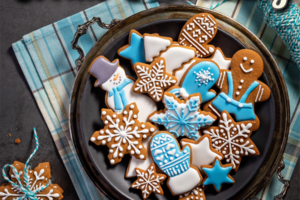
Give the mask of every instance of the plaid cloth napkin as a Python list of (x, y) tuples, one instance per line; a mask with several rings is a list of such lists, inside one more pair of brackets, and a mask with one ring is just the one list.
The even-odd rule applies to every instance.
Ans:
[[(55, 143), (78, 194), (81, 199), (104, 199), (85, 174), (74, 150), (70, 136), (68, 126), (68, 105), (72, 87), (76, 73), (76, 68), (75, 61), (78, 57), (78, 53), (71, 48), (71, 42), (76, 31), (78, 25), (82, 24), (94, 17), (100, 17), (104, 22), (109, 23), (113, 19), (123, 19), (131, 15), (143, 10), (159, 6), (157, 0), (137, 0), (133, 1), (121, 0), (108, 0), (93, 7), (62, 20), (23, 36), (23, 39), (17, 42), (12, 45), (17, 58), (34, 96), (45, 120)], [(300, 86), (299, 71), (296, 65), (291, 59), (288, 51), (282, 41), (271, 28), (267, 27), (263, 20), (263, 15), (262, 11), (258, 9), (256, 1), (242, 0), (227, 1), (227, 2), (216, 8), (216, 10), (228, 15), (242, 23), (260, 38), (270, 50), (277, 62), (282, 72), (286, 82), (290, 99), (291, 113), (291, 121), (290, 134), (284, 157), (284, 161), (286, 166), (282, 173), (285, 179), (290, 179), (299, 155), (300, 139), (300, 95), (299, 90)], [(79, 44), (83, 49), (86, 54), (89, 50), (106, 31), (100, 28), (95, 23), (86, 35), (80, 38)], [(281, 191), (283, 185), (274, 176), (267, 186), (257, 195), (257, 199), (271, 199)], [(213, 0), (199, 0), (196, 5), (200, 6), (209, 7), (216, 4), (221, 1)]]

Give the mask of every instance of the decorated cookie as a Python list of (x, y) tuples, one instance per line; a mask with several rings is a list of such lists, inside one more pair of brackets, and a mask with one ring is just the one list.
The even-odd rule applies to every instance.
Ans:
[(204, 187), (202, 186), (196, 186), (195, 188), (188, 192), (184, 194), (179, 196), (179, 200), (206, 200), (206, 198), (204, 192)]
[(209, 135), (205, 135), (196, 140), (186, 139), (182, 139), (180, 142), (182, 146), (184, 146), (188, 144), (191, 148), (193, 157), (192, 158), (192, 164), (200, 169), (200, 166), (203, 165), (208, 165), (212, 163), (215, 159), (216, 157), (220, 159), (221, 160), (223, 159), (223, 155), (212, 147), (211, 137)]
[(137, 31), (133, 29), (132, 29), (129, 34), (129, 44), (122, 47), (118, 50), (118, 54), (122, 57), (130, 60), (132, 65), (133, 67), (137, 61), (138, 62), (146, 63), (145, 57), (144, 42), (143, 36)]
[(181, 82), (179, 86), (175, 86), (171, 88), (168, 91), (173, 94), (177, 97), (181, 99), (185, 99), (191, 95), (193, 94), (200, 93), (202, 101), (203, 103), (212, 99), (216, 96), (216, 92), (215, 91), (211, 89), (218, 79), (219, 75), (219, 69), (218, 65), (214, 62), (206, 59), (202, 59), (201, 61), (197, 63), (197, 62), (188, 69), (183, 76), (181, 80)]
[(158, 56), (159, 55), (161, 51), (165, 51), (172, 43), (173, 42), (172, 38), (168, 37), (164, 37), (160, 36), (157, 34), (147, 34), (147, 33), (143, 35), (144, 42), (145, 56), (145, 60), (150, 63), (153, 62), (154, 58)]
[(156, 173), (156, 171), (155, 164), (153, 163), (145, 170), (137, 168), (135, 170), (137, 175), (137, 179), (131, 186), (131, 188), (138, 189), (142, 190), (143, 198), (143, 199), (147, 199), (150, 195), (153, 192), (162, 195), (164, 194), (160, 184), (166, 179), (166, 175)]
[[(27, 175), (24, 170), (25, 164), (17, 161), (13, 161), (15, 162), (10, 166), (15, 168), (15, 171), (11, 168), (9, 172), (10, 179), (15, 185), (11, 183), (5, 183), (0, 186), (0, 199), (6, 200), (21, 199), (32, 197), (41, 200), (61, 200), (63, 197), (63, 192), (64, 192), (60, 186), (56, 184), (51, 183), (50, 179), (51, 175), (50, 164), (47, 162), (41, 163), (33, 170), (27, 170)], [(22, 189), (20, 188), (20, 184), (22, 184)], [(27, 177), (27, 182), (25, 179), (26, 175)], [(24, 192), (27, 191), (27, 194)], [(18, 178), (20, 181), (19, 183)]]
[(143, 140), (143, 144), (144, 146), (147, 150), (147, 156), (145, 160), (138, 159), (133, 156), (131, 156), (131, 158), (128, 164), (128, 165), (125, 176), (127, 178), (131, 178), (136, 176), (135, 168), (140, 168), (138, 169), (146, 170), (153, 161), (150, 151), (148, 149), (149, 149), (150, 137), (147, 138)]
[(89, 73), (97, 79), (94, 85), (96, 87), (100, 86), (103, 90), (107, 91), (105, 99), (106, 99), (106, 105), (110, 108), (118, 113), (122, 112), (126, 105), (130, 104), (134, 102), (136, 103), (139, 109), (142, 109), (140, 113), (138, 118), (140, 122), (145, 122), (150, 114), (157, 110), (156, 103), (149, 97), (145, 95), (136, 93), (131, 90), (134, 84), (134, 80), (126, 75), (124, 70), (119, 64), (119, 60), (117, 59), (112, 62), (108, 60), (103, 56), (98, 56), (92, 63), (89, 68)]
[(242, 156), (256, 155), (260, 154), (257, 148), (253, 142), (250, 138), (250, 136), (252, 133), (253, 121), (235, 122), (228, 112), (224, 111), (221, 114), (221, 116), (218, 127), (211, 127), (203, 129), (203, 133), (211, 135), (212, 143), (212, 147), (217, 150), (223, 154), (227, 163), (231, 163), (234, 170), (237, 171), (239, 167), (241, 162)]
[(168, 73), (166, 71), (165, 59), (161, 57), (160, 57), (155, 60), (149, 65), (142, 63), (136, 63), (134, 68), (138, 78), (133, 87), (133, 91), (135, 92), (142, 93), (147, 93), (151, 96), (153, 100), (157, 102), (161, 100), (163, 96), (164, 90), (169, 87), (174, 85), (177, 81), (175, 77)]
[(174, 74), (173, 71), (182, 67), (182, 65), (188, 62), (195, 57), (196, 51), (195, 49), (191, 47), (187, 47), (176, 45), (170, 45), (166, 50), (161, 53), (158, 57), (162, 57), (165, 59), (166, 65), (166, 72), (171, 73), (169, 74)]
[(173, 95), (169, 93), (165, 93), (163, 101), (165, 108), (164, 110), (151, 114), (149, 118), (152, 122), (157, 123), (161, 125), (164, 125), (168, 132), (174, 135), (176, 138), (180, 136), (186, 136), (195, 140), (197, 140), (199, 136), (198, 130), (202, 127), (210, 125), (215, 121), (216, 117), (212, 114), (208, 112), (204, 112), (200, 110), (201, 98), (200, 96), (196, 94), (189, 97), (185, 100), (180, 100)]
[(202, 170), (204, 171), (207, 176), (204, 180), (203, 183), (204, 186), (211, 185), (213, 185), (216, 191), (219, 192), (220, 192), (223, 184), (228, 183), (235, 183), (235, 181), (229, 174), (233, 167), (232, 164), (227, 164), (223, 165), (218, 158), (216, 158), (212, 166), (210, 165), (205, 165), (201, 166)]
[(202, 60), (195, 58), (189, 61), (189, 62), (185, 64), (180, 68), (174, 71), (173, 73), (176, 78), (177, 78), (177, 82), (176, 85), (179, 85), (185, 73), (190, 67), (191, 66), (197, 62), (199, 62)]
[(183, 194), (191, 190), (201, 183), (202, 177), (197, 167), (191, 165), (191, 160), (190, 158), (192, 153), (189, 146), (184, 146), (182, 150), (181, 150), (176, 138), (169, 133), (164, 131), (160, 131), (162, 132), (158, 132), (152, 137), (150, 145), (150, 149), (152, 157), (155, 163), (163, 172), (169, 176), (167, 183), (168, 186), (173, 195), (178, 195)]
[(180, 45), (186, 46), (190, 46), (194, 47), (197, 51), (196, 53), (196, 57), (200, 58), (209, 56), (214, 52), (215, 48), (213, 45), (208, 45), (208, 44), (215, 36), (217, 32), (217, 24), (216, 20), (212, 15), (205, 13), (201, 13), (194, 16), (186, 22), (181, 31), (178, 40)]
[(211, 60), (212, 60), (217, 63), (220, 69), (225, 69), (229, 70), (230, 68), (231, 63), (231, 59), (230, 58), (226, 58), (223, 53), (221, 49), (220, 48), (216, 48), (216, 49), (212, 57), (211, 56)]
[(227, 70), (221, 70), (219, 78), (217, 82), (216, 81), (216, 86), (220, 88), (220, 93), (213, 101), (209, 102), (204, 106), (204, 110), (210, 111), (214, 111), (216, 114), (221, 112), (224, 110), (234, 115), (237, 121), (256, 120), (253, 129), (253, 130), (257, 130), (259, 126), (259, 120), (254, 111), (254, 104), (257, 102), (262, 102), (267, 100), (270, 96), (270, 90), (268, 86), (257, 79), (262, 75), (263, 71), (263, 61), (259, 54), (252, 50), (246, 49), (242, 49), (235, 53), (231, 60), (231, 71)]
[(145, 160), (147, 156), (147, 150), (142, 143), (142, 139), (145, 139), (155, 132), (156, 128), (155, 126), (148, 122), (144, 123), (138, 121), (138, 117), (139, 111), (135, 102), (131, 104), (127, 105), (122, 113), (119, 114), (114, 112), (110, 109), (102, 109), (101, 114), (101, 118), (105, 124), (104, 128), (99, 131), (94, 132), (94, 133), (89, 140), (97, 145), (108, 145), (109, 149), (108, 159), (112, 165), (119, 163), (125, 155), (130, 153), (132, 155), (136, 157), (134, 158)]

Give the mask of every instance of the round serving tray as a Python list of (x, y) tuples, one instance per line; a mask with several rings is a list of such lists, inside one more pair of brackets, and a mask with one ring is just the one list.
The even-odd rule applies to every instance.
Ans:
[[(124, 178), (126, 169), (130, 158), (127, 154), (119, 164), (111, 166), (107, 158), (108, 150), (107, 146), (96, 146), (89, 141), (90, 136), (97, 130), (104, 128), (101, 119), (101, 109), (106, 107), (105, 102), (105, 92), (99, 87), (93, 87), (95, 80), (88, 72), (88, 68), (94, 58), (100, 55), (106, 56), (109, 60), (120, 59), (120, 64), (129, 76), (136, 77), (129, 61), (117, 56), (117, 50), (128, 42), (128, 34), (131, 29), (135, 29), (142, 33), (158, 33), (163, 36), (171, 37), (176, 41), (181, 29), (187, 20), (197, 13), (204, 12), (214, 15), (218, 23), (218, 32), (211, 44), (221, 48), (227, 57), (232, 57), (237, 50), (245, 48), (253, 49), (260, 54), (264, 61), (264, 73), (259, 79), (270, 86), (272, 92), (269, 100), (255, 105), (255, 110), (261, 122), (259, 129), (252, 134), (251, 138), (258, 148), (261, 154), (256, 156), (243, 157), (239, 171), (232, 175), (236, 182), (232, 185), (225, 185), (220, 193), (216, 193), (210, 186), (205, 192), (207, 200), (222, 199), (249, 199), (259, 192), (273, 175), (282, 158), (288, 135), (289, 125), (289, 103), (287, 91), (284, 80), (278, 67), (270, 53), (260, 40), (244, 26), (232, 19), (220, 13), (195, 6), (166, 6), (140, 12), (120, 22), (109, 30), (94, 46), (87, 55), (79, 61), (80, 69), (75, 80), (70, 103), (69, 120), (71, 134), (76, 151), (87, 175), (105, 196), (112, 199), (142, 199), (141, 192), (129, 188), (135, 178), (128, 179)], [(151, 195), (148, 199), (171, 199), (175, 198), (164, 183), (164, 195)]]

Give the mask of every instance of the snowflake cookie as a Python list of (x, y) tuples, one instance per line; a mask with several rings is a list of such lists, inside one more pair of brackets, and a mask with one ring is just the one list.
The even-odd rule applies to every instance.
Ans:
[(174, 85), (177, 81), (176, 77), (175, 77), (168, 73), (166, 71), (165, 59), (161, 57), (155, 60), (149, 65), (142, 63), (136, 63), (135, 67), (134, 68), (138, 78), (133, 87), (133, 91), (139, 93), (147, 93), (151, 96), (153, 100), (157, 102), (161, 100), (163, 96), (164, 90), (165, 89)]
[(148, 137), (156, 131), (156, 127), (149, 122), (145, 123), (140, 122), (137, 120), (139, 111), (135, 103), (133, 103), (126, 106), (122, 113), (118, 114), (114, 112), (110, 109), (102, 109), (102, 113), (101, 118), (105, 124), (104, 128), (99, 131), (94, 132), (94, 133), (89, 140), (97, 145), (107, 145), (109, 148), (109, 152), (108, 156), (109, 160), (112, 165), (119, 163), (122, 159), (124, 155), (129, 153), (139, 159), (145, 160), (147, 156), (147, 150), (142, 143), (142, 139), (146, 139)]
[(260, 154), (257, 148), (253, 142), (250, 138), (250, 136), (252, 133), (253, 121), (235, 122), (228, 112), (222, 111), (218, 127), (210, 127), (203, 130), (203, 134), (210, 134), (212, 141), (212, 147), (214, 148), (223, 154), (227, 163), (231, 163), (233, 166), (233, 170), (237, 171), (240, 165), (241, 160), (242, 156), (254, 155), (258, 155)]
[(160, 174), (156, 173), (156, 171), (155, 164), (153, 163), (145, 170), (144, 170), (137, 168), (135, 170), (137, 175), (137, 179), (131, 186), (131, 188), (138, 189), (142, 190), (143, 199), (147, 199), (152, 192), (162, 195), (163, 195), (163, 189), (162, 189), (160, 184), (165, 180), (167, 176), (163, 174)]
[(211, 185), (212, 184), (217, 192), (221, 192), (220, 191), (222, 187), (222, 184), (227, 183), (235, 183), (235, 181), (229, 174), (230, 172), (233, 168), (233, 164), (227, 164), (223, 165), (218, 158), (216, 158), (212, 165), (205, 165), (201, 166), (201, 167), (203, 171), (208, 176), (204, 179), (203, 186)]
[(202, 186), (198, 186), (196, 187), (192, 190), (184, 194), (179, 196), (179, 200), (206, 200), (206, 198), (204, 192), (204, 187)]
[[(28, 181), (28, 189), (37, 199), (42, 200), (61, 200), (63, 197), (63, 192), (64, 192), (60, 186), (56, 184), (52, 184), (50, 180), (51, 176), (50, 164), (47, 162), (41, 163), (33, 170), (28, 170), (29, 179)], [(14, 186), (10, 183), (5, 183), (0, 186), (0, 199), (7, 200), (13, 200), (27, 198), (26, 194), (18, 187)], [(18, 179), (20, 179), (23, 187), (27, 187), (26, 182), (24, 178), (24, 168), (25, 164), (17, 161), (13, 161), (15, 162), (11, 165), (17, 170), (15, 171), (10, 168), (9, 174), (11, 181), (16, 184), (19, 185)]]
[(210, 125), (214, 122), (216, 118), (212, 113), (200, 111), (201, 98), (200, 95), (196, 94), (190, 96), (185, 100), (180, 100), (176, 98), (174, 94), (168, 93), (164, 94), (163, 102), (165, 105), (165, 110), (152, 113), (149, 118), (151, 121), (165, 126), (166, 129), (176, 137), (182, 136), (186, 136), (195, 140), (197, 140), (199, 136), (198, 129), (204, 126)]

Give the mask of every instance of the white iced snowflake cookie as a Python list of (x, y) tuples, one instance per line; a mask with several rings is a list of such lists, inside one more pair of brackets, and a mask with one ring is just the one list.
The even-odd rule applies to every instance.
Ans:
[(196, 57), (201, 58), (209, 56), (214, 52), (215, 47), (212, 45), (208, 45), (208, 44), (215, 36), (217, 32), (217, 24), (216, 20), (212, 15), (205, 13), (200, 13), (190, 18), (183, 27), (179, 35), (178, 41), (180, 45), (194, 47), (196, 50)]
[(161, 57), (160, 57), (156, 59), (149, 65), (142, 63), (137, 63), (135, 64), (134, 69), (138, 77), (133, 87), (133, 91), (139, 93), (148, 93), (151, 98), (155, 101), (157, 102), (161, 100), (163, 96), (164, 92), (165, 89), (170, 87), (174, 85), (177, 81), (177, 79), (172, 75), (166, 72), (166, 68), (165, 59)]
[(259, 155), (259, 151), (253, 142), (250, 138), (250, 136), (252, 133), (253, 121), (249, 121), (235, 122), (227, 111), (222, 111), (218, 127), (211, 127), (203, 129), (203, 133), (211, 136), (212, 142), (212, 147), (217, 150), (223, 154), (226, 162), (233, 164), (233, 168), (236, 172), (239, 167), (241, 162), (242, 156)]
[(221, 160), (223, 159), (223, 155), (212, 147), (212, 144), (211, 139), (209, 135), (204, 135), (197, 140), (195, 141), (196, 140), (187, 139), (185, 138), (180, 141), (181, 145), (184, 146), (188, 144), (191, 148), (193, 157), (192, 158), (192, 164), (200, 169), (200, 166), (203, 165), (208, 165), (212, 163), (216, 157), (220, 159)]
[(145, 123), (138, 121), (138, 117), (139, 111), (136, 104), (133, 103), (126, 106), (124, 110), (119, 114), (114, 112), (110, 109), (102, 109), (101, 114), (101, 118), (105, 124), (104, 128), (99, 131), (95, 131), (93, 135), (91, 136), (90, 141), (98, 145), (105, 145), (109, 147), (109, 151), (108, 158), (112, 165), (119, 163), (121, 161), (125, 154), (130, 154), (136, 157), (134, 158), (145, 160), (147, 156), (147, 150), (142, 143), (142, 139), (145, 139), (150, 136), (156, 131), (156, 127), (149, 122)]
[(146, 61), (151, 63), (152, 61), (153, 63), (154, 58), (158, 56), (160, 53), (161, 52), (167, 49), (172, 43), (173, 42), (172, 38), (168, 37), (164, 37), (160, 36), (157, 34), (149, 34), (145, 33), (143, 36), (144, 40), (145, 58)]

